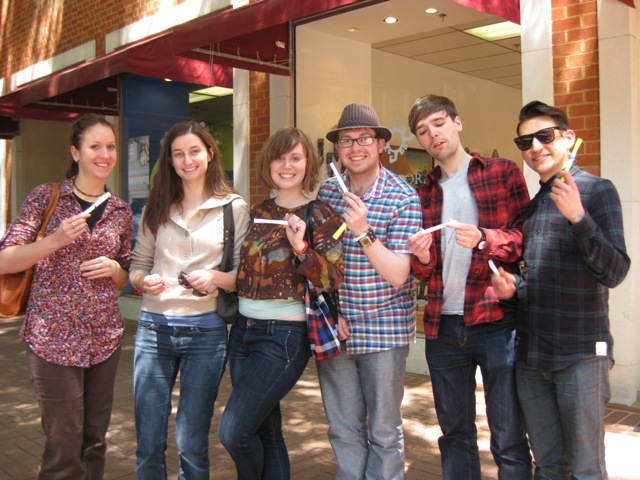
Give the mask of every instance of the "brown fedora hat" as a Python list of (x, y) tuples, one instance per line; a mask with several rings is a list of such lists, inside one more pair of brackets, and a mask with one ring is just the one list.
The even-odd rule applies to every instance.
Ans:
[(360, 104), (349, 104), (344, 108), (336, 129), (330, 131), (326, 134), (326, 138), (331, 142), (335, 144), (338, 140), (338, 135), (340, 131), (348, 129), (369, 128), (375, 130), (377, 137), (382, 138), (388, 142), (392, 136), (391, 132), (388, 128), (381, 125), (376, 112), (371, 106)]

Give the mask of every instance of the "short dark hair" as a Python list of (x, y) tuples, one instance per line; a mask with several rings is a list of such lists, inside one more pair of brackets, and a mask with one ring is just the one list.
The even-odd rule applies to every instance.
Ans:
[(519, 118), (519, 122), (516, 129), (516, 132), (519, 136), (519, 128), (524, 122), (533, 118), (544, 116), (550, 117), (558, 127), (564, 130), (569, 129), (569, 122), (566, 113), (562, 110), (556, 107), (548, 105), (540, 101), (535, 100), (526, 104), (520, 111)]
[(427, 94), (417, 99), (411, 109), (408, 116), (408, 122), (411, 132), (415, 135), (418, 122), (423, 118), (437, 112), (444, 111), (453, 121), (458, 115), (457, 109), (453, 101), (446, 97), (434, 95), (435, 94)]

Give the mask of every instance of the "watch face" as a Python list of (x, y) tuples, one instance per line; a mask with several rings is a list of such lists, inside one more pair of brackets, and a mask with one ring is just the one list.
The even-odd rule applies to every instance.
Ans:
[(478, 243), (477, 248), (479, 250), (484, 250), (484, 249), (486, 245), (486, 241), (483, 240)]
[(362, 247), (367, 247), (371, 246), (373, 242), (371, 240), (369, 237), (364, 237), (359, 241)]

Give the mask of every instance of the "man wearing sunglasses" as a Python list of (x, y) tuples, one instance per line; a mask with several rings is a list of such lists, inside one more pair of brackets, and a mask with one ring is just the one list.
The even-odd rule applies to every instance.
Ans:
[(424, 229), (446, 222), (450, 226), (432, 233), (420, 232), (409, 239), (408, 246), (413, 255), (411, 267), (415, 277), (428, 282), (428, 301), (425, 312), (425, 346), (436, 410), (442, 434), (439, 440), (443, 480), (480, 480), (481, 473), (476, 430), (475, 376), (478, 366), (482, 373), (488, 422), (491, 435), (491, 451), (498, 467), (500, 479), (531, 480), (531, 460), (515, 388), (514, 361), (516, 313), (515, 303), (500, 302), (492, 288), (488, 263), (489, 259), (514, 273), (522, 254), (522, 224), (529, 196), (522, 172), (513, 161), (482, 156), (465, 152), (460, 137), (462, 123), (454, 103), (446, 97), (427, 95), (416, 100), (409, 114), (409, 126), (420, 144), (435, 160), (437, 165), (427, 176), (418, 193), (422, 203)]
[(518, 328), (518, 346), (516, 352), (516, 384), (534, 457), (536, 479), (607, 479), (604, 449), (604, 420), (605, 406), (610, 396), (608, 374), (613, 363), (612, 344), (608, 314), (608, 291), (622, 282), (628, 272), (630, 260), (626, 253), (620, 199), (612, 183), (581, 170), (575, 163), (570, 151), (576, 140), (576, 133), (569, 128), (567, 116), (562, 110), (534, 100), (524, 106), (520, 112), (516, 143), (526, 164), (540, 175), (540, 189), (528, 208), (523, 227), (525, 264), (519, 276), (502, 271), (492, 279), (495, 290), (502, 299), (518, 298), (519, 305)]

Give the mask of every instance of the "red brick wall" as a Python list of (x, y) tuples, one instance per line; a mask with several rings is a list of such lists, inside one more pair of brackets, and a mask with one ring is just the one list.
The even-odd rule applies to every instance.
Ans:
[(597, 0), (552, 0), (552, 30), (554, 81), (554, 104), (567, 112), (571, 127), (584, 142), (577, 153), (580, 166), (591, 173), (600, 175), (600, 113), (599, 90), (599, 60), (597, 26)]
[(250, 72), (250, 156), (249, 187), (250, 198), (246, 199), (248, 203), (255, 204), (269, 197), (271, 191), (259, 182), (257, 173), (258, 169), (257, 165), (259, 152), (269, 136), (270, 132), (270, 99), (269, 76), (268, 74), (257, 72)]
[(103, 56), (106, 52), (105, 37), (107, 33), (117, 30), (156, 13), (163, 8), (184, 3), (187, 0), (102, 0), (97, 2), (84, 0), (59, 0), (53, 1), (33, 0), (5, 0), (0, 11), (0, 75), (9, 86), (10, 75), (34, 64), (62, 53), (92, 40), (96, 41), (96, 57)]

